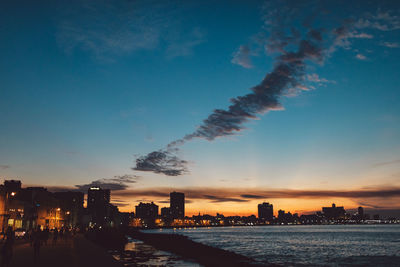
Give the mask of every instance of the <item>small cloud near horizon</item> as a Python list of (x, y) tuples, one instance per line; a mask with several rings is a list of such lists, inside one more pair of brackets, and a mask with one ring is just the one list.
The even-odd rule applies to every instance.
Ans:
[(124, 190), (128, 189), (129, 188), (129, 184), (137, 183), (137, 182), (140, 178), (140, 176), (134, 175), (123, 175), (121, 176), (115, 176), (112, 178), (106, 178), (93, 181), (91, 183), (87, 184), (75, 185), (75, 186), (79, 191), (83, 191), (86, 192), (89, 188), (94, 187), (100, 187), (104, 189), (109, 189), (113, 191)]
[(383, 162), (379, 162), (372, 165), (372, 167), (379, 167), (389, 165), (395, 164), (399, 164), (400, 166), (400, 159), (395, 159), (397, 160), (392, 160)]
[(358, 53), (355, 57), (360, 60), (367, 60), (367, 57), (364, 55), (359, 53), (359, 55)]

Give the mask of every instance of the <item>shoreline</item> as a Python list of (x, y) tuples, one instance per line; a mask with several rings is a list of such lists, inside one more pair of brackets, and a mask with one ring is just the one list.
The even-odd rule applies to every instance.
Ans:
[(145, 233), (135, 230), (129, 230), (128, 235), (133, 238), (140, 240), (158, 250), (170, 252), (183, 257), (184, 258), (193, 260), (198, 263), (205, 266), (278, 266), (271, 264), (267, 265), (258, 263), (254, 259), (229, 251), (213, 247), (197, 242), (191, 240), (185, 236), (178, 234)]

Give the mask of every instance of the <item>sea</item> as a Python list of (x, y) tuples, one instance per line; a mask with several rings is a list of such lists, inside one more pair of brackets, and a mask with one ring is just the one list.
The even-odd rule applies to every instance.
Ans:
[(174, 233), (184, 235), (195, 241), (237, 253), (252, 258), (261, 264), (273, 264), (285, 266), (400, 266), (400, 224), (376, 224), (374, 225), (288, 225), (223, 227), (144, 230), (145, 232), (162, 233)]

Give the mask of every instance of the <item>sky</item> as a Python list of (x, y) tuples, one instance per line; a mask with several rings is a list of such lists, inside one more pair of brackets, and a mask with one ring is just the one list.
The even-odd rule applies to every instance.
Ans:
[(16, 1), (2, 1), (0, 10), (0, 179), (20, 179), (24, 186), (45, 186), (51, 190), (84, 190), (93, 185), (112, 189), (112, 201), (123, 211), (132, 211), (139, 201), (155, 201), (160, 207), (168, 206), (169, 191), (185, 192), (187, 215), (200, 213), (235, 215), (256, 214), (257, 204), (266, 201), (274, 204), (275, 209), (304, 213), (317, 210), (334, 202), (349, 209), (361, 206), (372, 209), (400, 209), (400, 11), (400, 3), (393, 1), (90, 1)]

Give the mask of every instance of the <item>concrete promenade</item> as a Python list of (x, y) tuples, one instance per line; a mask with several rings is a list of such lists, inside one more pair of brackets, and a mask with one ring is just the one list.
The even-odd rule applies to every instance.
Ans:
[(67, 240), (58, 240), (57, 244), (52, 244), (51, 237), (47, 245), (42, 245), (40, 251), (40, 259), (38, 263), (34, 265), (33, 256), (33, 247), (31, 247), (29, 243), (25, 242), (17, 241), (14, 246), (14, 252), (10, 267), (26, 267), (30, 266), (51, 267), (104, 267), (122, 267), (123, 265), (115, 260), (111, 255), (109, 255), (105, 249), (88, 240), (81, 235), (76, 235), (76, 236)]

